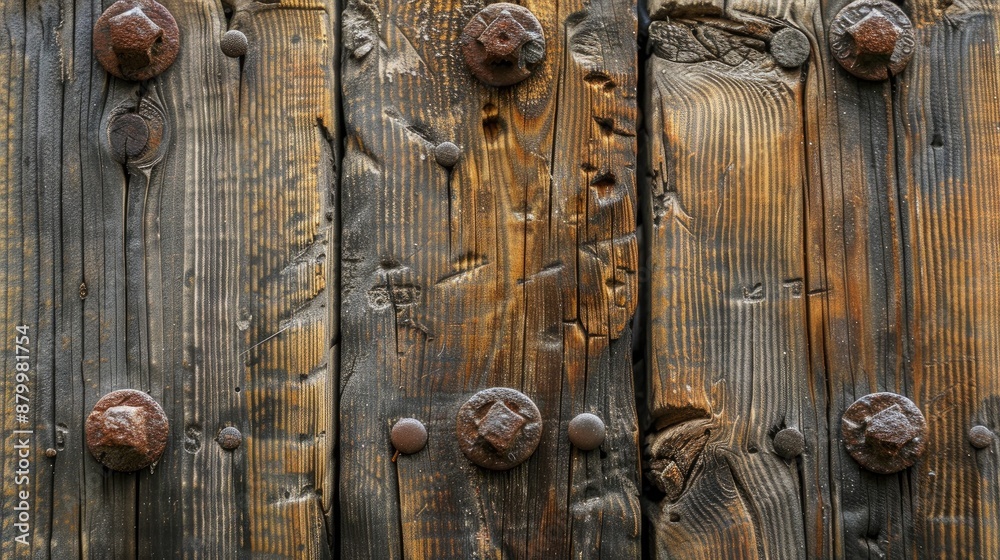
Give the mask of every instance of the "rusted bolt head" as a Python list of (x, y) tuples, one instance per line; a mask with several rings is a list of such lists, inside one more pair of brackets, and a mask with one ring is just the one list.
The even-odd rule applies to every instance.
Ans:
[(476, 14), (463, 31), (460, 41), (467, 66), (478, 79), (489, 85), (498, 87), (512, 85), (529, 77), (534, 67), (545, 55), (545, 42), (543, 30), (538, 20), (527, 8), (514, 4), (502, 2), (489, 5)]
[(111, 74), (117, 77), (137, 81), (146, 80), (163, 72), (174, 62), (179, 50), (179, 29), (173, 17), (165, 7), (153, 0), (119, 0), (102, 14), (95, 25), (93, 35), (93, 47), (99, 62)]
[(130, 472), (142, 469), (156, 462), (162, 454), (166, 446), (169, 428), (165, 413), (158, 403), (145, 393), (130, 389), (111, 392), (99, 400), (85, 422), (86, 443), (91, 454), (106, 467), (115, 471)]
[(983, 449), (988, 447), (994, 442), (994, 434), (988, 427), (981, 425), (975, 425), (969, 431), (968, 438), (971, 445), (978, 449)]
[(805, 448), (805, 440), (803, 435), (798, 429), (792, 428), (785, 428), (776, 433), (773, 440), (773, 448), (778, 455), (786, 459), (792, 459), (802, 454)]
[(800, 31), (793, 28), (787, 27), (780, 30), (773, 35), (770, 45), (770, 52), (780, 66), (784, 68), (796, 68), (805, 63), (809, 56), (811, 48), (808, 38)]
[(884, 80), (903, 71), (913, 54), (915, 43), (912, 23), (900, 8), (888, 0), (856, 0), (841, 10), (831, 24), (830, 37), (831, 50), (842, 67), (850, 73), (865, 80)]
[(150, 132), (147, 123), (143, 117), (135, 113), (121, 113), (110, 118), (108, 131), (112, 157), (119, 163), (124, 163), (130, 160), (134, 160), (142, 154), (148, 145)]
[(435, 147), (434, 154), (436, 162), (441, 166), (451, 168), (457, 164), (461, 156), (461, 150), (457, 145), (451, 142), (442, 142)]
[(421, 451), (426, 445), (428, 438), (428, 434), (425, 426), (419, 420), (412, 418), (402, 418), (393, 425), (390, 436), (392, 445), (401, 453), (406, 454), (412, 454)]
[(239, 429), (232, 426), (228, 426), (221, 429), (218, 434), (216, 439), (221, 448), (228, 451), (232, 451), (238, 448), (242, 442), (242, 435)]
[(538, 409), (531, 399), (519, 391), (508, 388), (492, 388), (476, 393), (461, 407), (457, 415), (456, 432), (461, 450), (474, 463), (490, 470), (506, 470), (514, 467), (525, 461), (537, 448), (542, 432), (542, 419)]
[(223, 34), (220, 43), (220, 47), (223, 53), (229, 57), (236, 58), (245, 55), (248, 49), (248, 40), (245, 34), (238, 30), (230, 30)]
[(599, 448), (604, 442), (606, 435), (606, 428), (604, 423), (601, 418), (596, 415), (589, 413), (583, 413), (574, 417), (568, 424), (568, 432), (571, 443), (580, 450), (589, 451)]
[(842, 429), (844, 442), (851, 456), (866, 469), (881, 474), (894, 473), (913, 465), (926, 449), (926, 421), (919, 409), (910, 399), (894, 393), (882, 392), (864, 396), (852, 404), (845, 412), (842, 419)]

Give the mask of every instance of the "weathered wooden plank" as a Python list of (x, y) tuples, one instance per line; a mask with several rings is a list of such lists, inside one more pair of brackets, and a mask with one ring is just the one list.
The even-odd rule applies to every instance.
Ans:
[(830, 51), (827, 30), (847, 1), (823, 2), (815, 18), (802, 17), (804, 29), (813, 37), (816, 51), (807, 85), (807, 148), (810, 166), (808, 238), (810, 314), (814, 392), (824, 396), (825, 433), (814, 444), (825, 468), (830, 490), (829, 523), (817, 534), (810, 552), (817, 556), (907, 558), (906, 543), (914, 540), (907, 472), (890, 476), (876, 475), (861, 468), (849, 455), (841, 442), (841, 420), (844, 411), (858, 398), (872, 392), (887, 391), (909, 395), (905, 353), (903, 242), (900, 235), (900, 218), (896, 171), (891, 83), (861, 81), (840, 68)]
[(977, 424), (996, 430), (1000, 427), (1000, 382), (997, 375), (1000, 364), (1000, 204), (996, 186), (1000, 171), (1000, 97), (1000, 64), (995, 51), (1000, 28), (1000, 8), (993, 2), (960, 1), (952, 3), (920, 1), (908, 3), (916, 29), (916, 49), (911, 65), (900, 75), (896, 91), (899, 185), (904, 221), (908, 342), (907, 362), (911, 392), (928, 420), (927, 450), (909, 483), (913, 497), (913, 538), (907, 552), (913, 556), (994, 558), (1000, 556), (1000, 526), (996, 512), (1000, 502), (996, 441), (979, 451), (969, 444), (968, 431)]
[(247, 430), (239, 396), (233, 390), (243, 382), (239, 301), (243, 287), (236, 271), (246, 265), (240, 236), (246, 226), (238, 188), (238, 169), (242, 160), (238, 142), (239, 61), (225, 58), (217, 43), (227, 24), (220, 5), (165, 2), (179, 23), (182, 49), (173, 67), (137, 92), (128, 88), (139, 107), (155, 108), (164, 115), (169, 139), (160, 158), (148, 164), (129, 165), (128, 198), (138, 198), (125, 236), (134, 248), (126, 263), (129, 279), (127, 297), (130, 314), (144, 319), (147, 346), (138, 355), (134, 368), (145, 372), (144, 379), (164, 408), (171, 423), (171, 441), (163, 459), (153, 472), (139, 475), (138, 557), (163, 557), (171, 554), (225, 556), (247, 547), (245, 520), (253, 516), (241, 496), (239, 472), (233, 465), (242, 461), (242, 451), (226, 453), (213, 440), (220, 428), (228, 424)]
[(771, 35), (789, 23), (733, 10), (720, 19), (716, 8), (698, 3), (650, 4), (652, 14), (671, 18), (650, 23), (650, 56), (646, 66), (648, 151), (645, 215), (650, 291), (647, 347), (650, 477), (661, 493), (648, 508), (656, 532), (652, 550), (656, 558), (800, 558), (806, 554), (805, 497), (820, 493), (815, 464), (807, 458), (784, 459), (776, 454), (770, 440), (779, 429), (794, 428), (811, 436), (814, 430), (808, 367), (804, 237), (806, 171), (805, 166), (802, 68), (781, 69), (767, 48)]
[[(343, 335), (341, 424), (341, 553), (350, 558), (559, 557), (572, 553), (637, 558), (639, 525), (635, 427), (626, 325), (635, 301), (637, 256), (634, 228), (635, 95), (634, 6), (621, 2), (524, 3), (537, 15), (546, 33), (546, 56), (534, 76), (519, 85), (496, 89), (479, 84), (464, 66), (457, 39), (480, 6), (446, 2), (349, 2), (344, 18), (344, 74), (346, 142), (343, 190)], [(506, 472), (487, 472), (464, 458), (454, 437), (457, 409), (475, 392), (493, 386), (515, 387), (534, 399), (544, 418), (541, 446), (526, 463)], [(609, 425), (603, 452), (575, 452), (566, 440), (566, 424), (577, 412), (597, 412)], [(424, 452), (395, 458), (388, 437), (393, 422), (411, 416), (425, 423), (430, 437)], [(462, 158), (452, 171), (434, 162), (434, 147), (445, 140), (461, 146)]]
[(332, 544), (333, 452), (335, 441), (335, 379), (330, 360), (334, 331), (329, 325), (328, 254), (336, 245), (333, 197), (336, 178), (334, 136), (337, 130), (335, 43), (333, 32), (339, 21), (334, 2), (324, 2), (321, 9), (270, 9), (266, 6), (238, 5), (232, 24), (253, 38), (252, 49), (243, 63), (240, 102), (240, 150), (246, 159), (240, 181), (242, 215), (247, 217), (241, 238), (246, 266), (241, 272), (240, 317), (250, 323), (246, 335), (249, 346), (241, 353), (247, 367), (241, 395), (247, 423), (245, 493), (248, 502), (246, 528), (249, 548), (256, 553), (278, 556), (330, 557)]

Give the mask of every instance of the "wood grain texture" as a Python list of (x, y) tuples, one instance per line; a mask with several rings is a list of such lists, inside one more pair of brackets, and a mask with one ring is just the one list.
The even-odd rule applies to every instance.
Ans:
[(809, 553), (815, 557), (904, 558), (904, 543), (912, 539), (911, 496), (905, 488), (909, 473), (881, 477), (862, 469), (849, 455), (841, 442), (841, 420), (843, 413), (858, 397), (885, 390), (909, 396), (904, 370), (904, 294), (903, 255), (893, 136), (891, 83), (860, 81), (841, 69), (830, 52), (827, 33), (832, 20), (849, 1), (824, 2), (795, 16), (815, 46), (806, 85), (806, 146), (809, 165), (807, 243), (811, 373), (811, 390), (815, 398), (816, 438), (808, 443), (824, 473), (820, 480), (822, 506), (812, 509)]
[(723, 20), (713, 16), (715, 9), (680, 5), (669, 19), (652, 21), (649, 30), (650, 56), (646, 66), (648, 151), (645, 214), (650, 296), (647, 346), (649, 434), (648, 475), (659, 492), (646, 509), (655, 528), (654, 558), (800, 558), (806, 555), (805, 489), (817, 475), (810, 460), (781, 458), (772, 450), (771, 437), (786, 426), (811, 434), (804, 243), (806, 169), (805, 165), (802, 70), (779, 68), (767, 50), (767, 40), (788, 23), (731, 10)]
[[(250, 2), (227, 6), (187, 2), (164, 2), (179, 22), (182, 52), (169, 71), (140, 85), (109, 78), (93, 57), (91, 29), (103, 6), (46, 2), (34, 5), (5, 5), (0, 77), (5, 93), (2, 162), (5, 196), (3, 324), (30, 324), (37, 363), (33, 417), (33, 546), (16, 549), (5, 501), (3, 557), (330, 557), (332, 549), (336, 369), (334, 305), (328, 305), (327, 278), (338, 275), (327, 263), (328, 244), (336, 242), (335, 216), (337, 97), (334, 31), (338, 15), (332, 3), (276, 8)], [(83, 442), (83, 421), (99, 397), (121, 387), (145, 390), (163, 405), (172, 427), (167, 451), (155, 467), (133, 474), (108, 472), (89, 455)], [(162, 114), (168, 134), (156, 156), (123, 165), (111, 160), (107, 133), (110, 115), (121, 107)], [(251, 52), (242, 59), (225, 58), (218, 46), (223, 31), (237, 26), (251, 37)], [(244, 445), (236, 452), (223, 451), (213, 439), (228, 424), (244, 432)], [(55, 460), (41, 455), (49, 447), (59, 451)], [(14, 464), (5, 448), (4, 469)], [(3, 487), (8, 501), (14, 488)]]
[[(346, 144), (343, 187), (341, 468), (341, 553), (348, 558), (420, 558), (639, 557), (637, 435), (629, 358), (628, 320), (635, 305), (637, 260), (634, 211), (636, 63), (634, 6), (622, 1), (600, 0), (588, 2), (525, 2), (545, 29), (547, 53), (533, 77), (513, 87), (496, 89), (478, 83), (464, 66), (457, 38), (483, 3), (350, 1), (344, 16), (343, 62)], [(507, 472), (489, 472), (470, 463), (458, 449), (454, 423), (459, 408), (473, 393), (496, 385), (520, 389), (537, 403), (544, 420), (541, 444), (529, 461)], [(565, 426), (574, 415), (586, 411), (602, 415), (609, 428), (603, 449), (588, 454), (571, 449)], [(401, 417), (416, 417), (428, 426), (429, 440), (426, 450), (394, 459), (388, 436), (391, 425)], [(462, 147), (462, 160), (450, 171), (434, 162), (433, 147), (446, 140)]]
[(1000, 7), (991, 2), (959, 1), (952, 3), (917, 1), (910, 3), (919, 47), (896, 89), (899, 185), (904, 227), (907, 298), (908, 367), (914, 399), (926, 415), (929, 427), (926, 457), (915, 466), (909, 489), (913, 495), (913, 540), (907, 543), (909, 555), (930, 558), (957, 557), (993, 558), (1000, 556), (1000, 528), (996, 511), (1000, 503), (996, 439), (987, 449), (975, 450), (968, 441), (968, 431), (975, 424), (1000, 429), (1000, 321), (1000, 198), (996, 189), (1000, 171), (1000, 64), (994, 47), (1000, 30)]

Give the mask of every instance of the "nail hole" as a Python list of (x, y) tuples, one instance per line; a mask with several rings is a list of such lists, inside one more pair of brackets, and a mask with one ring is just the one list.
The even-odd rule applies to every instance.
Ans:
[(944, 143), (942, 135), (938, 133), (935, 133), (932, 138), (931, 146), (937, 148), (943, 147)]
[(675, 523), (680, 521), (680, 516), (678, 513), (672, 512), (669, 515), (669, 521)]

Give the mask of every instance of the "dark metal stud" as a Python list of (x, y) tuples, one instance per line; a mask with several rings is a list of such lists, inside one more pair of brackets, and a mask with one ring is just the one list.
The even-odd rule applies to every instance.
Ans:
[(179, 51), (179, 29), (173, 17), (165, 7), (154, 0), (119, 0), (108, 8), (96, 22), (93, 33), (93, 47), (98, 60), (108, 73), (120, 78), (137, 81), (145, 80), (160, 74), (172, 65)]
[(246, 35), (242, 32), (238, 30), (230, 30), (222, 35), (220, 42), (220, 47), (223, 53), (227, 56), (233, 58), (244, 56), (247, 52), (249, 44)]
[(393, 445), (400, 453), (407, 454), (412, 454), (421, 451), (426, 445), (428, 438), (428, 433), (423, 423), (416, 419), (412, 418), (403, 418), (396, 422), (391, 429), (390, 438)]
[(802, 454), (805, 448), (805, 440), (803, 435), (797, 428), (785, 428), (776, 433), (773, 440), (773, 448), (778, 455), (786, 459), (792, 459)]
[(240, 447), (242, 440), (242, 433), (236, 427), (228, 426), (220, 430), (216, 438), (219, 446), (228, 451), (232, 451)]
[(602, 419), (596, 415), (589, 413), (583, 413), (574, 417), (568, 424), (568, 433), (571, 443), (580, 450), (589, 451), (599, 448), (604, 442), (606, 435), (606, 428)]
[(461, 450), (474, 463), (490, 470), (506, 470), (521, 464), (533, 454), (540, 442), (542, 431), (541, 413), (531, 399), (519, 391), (508, 388), (491, 388), (476, 393), (459, 409), (456, 422), (456, 432)]
[(460, 42), (467, 67), (479, 80), (489, 85), (498, 87), (513, 85), (529, 77), (533, 69), (545, 55), (545, 42), (543, 30), (540, 23), (530, 10), (515, 4), (502, 2), (488, 5), (475, 15), (462, 32)]
[(147, 394), (137, 390), (125, 389), (107, 394), (99, 400), (85, 422), (86, 444), (92, 455), (105, 466), (115, 471), (130, 472), (142, 469), (156, 462), (162, 454), (166, 446), (169, 429), (167, 418), (161, 406)]
[(842, 418), (843, 439), (848, 451), (854, 459), (866, 469), (881, 474), (895, 473), (913, 465), (926, 449), (926, 421), (920, 410), (910, 399), (894, 393), (882, 392), (867, 395), (854, 402), (845, 412)]
[(796, 68), (805, 63), (810, 54), (811, 47), (808, 38), (800, 31), (794, 28), (786, 27), (775, 33), (770, 41), (770, 52), (780, 66), (784, 68)]
[(969, 430), (968, 437), (970, 444), (977, 449), (983, 449), (988, 447), (993, 443), (995, 436), (993, 432), (987, 427), (982, 425), (976, 425)]
[(830, 44), (833, 55), (844, 69), (858, 78), (869, 80), (884, 80), (903, 71), (912, 57), (916, 43), (912, 22), (898, 6), (886, 0), (856, 0), (841, 10), (832, 22), (830, 30)]
[(438, 164), (444, 167), (450, 168), (455, 166), (458, 162), (461, 156), (461, 150), (457, 145), (451, 142), (442, 142), (435, 147), (434, 152), (435, 159)]

